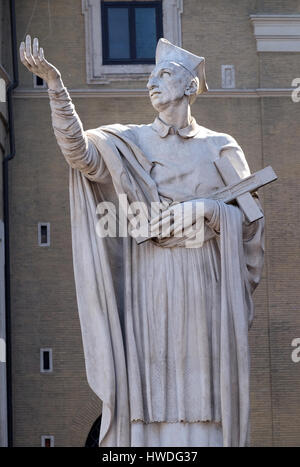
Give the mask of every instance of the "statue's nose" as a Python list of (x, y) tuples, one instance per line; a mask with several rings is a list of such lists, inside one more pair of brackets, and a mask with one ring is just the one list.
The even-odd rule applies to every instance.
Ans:
[(157, 82), (156, 84), (155, 78), (150, 78), (147, 84), (147, 87), (149, 91), (157, 87)]

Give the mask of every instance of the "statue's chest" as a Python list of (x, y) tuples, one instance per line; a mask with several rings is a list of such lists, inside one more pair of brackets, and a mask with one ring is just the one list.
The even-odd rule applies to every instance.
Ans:
[(215, 147), (209, 144), (205, 141), (193, 139), (183, 139), (175, 135), (159, 141), (160, 144), (149, 147), (146, 152), (153, 164), (153, 168), (151, 174), (157, 185), (159, 193), (163, 196), (174, 201), (182, 201), (203, 196), (225, 185), (215, 167), (214, 162), (219, 156), (218, 152)]

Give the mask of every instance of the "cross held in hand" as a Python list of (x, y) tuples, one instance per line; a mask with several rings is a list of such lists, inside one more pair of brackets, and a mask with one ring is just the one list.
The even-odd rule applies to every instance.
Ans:
[(214, 192), (210, 197), (213, 199), (221, 200), (227, 203), (236, 200), (239, 206), (245, 215), (248, 221), (251, 223), (263, 217), (263, 214), (251, 194), (253, 192), (265, 185), (275, 181), (277, 177), (271, 166), (269, 166), (245, 178), (241, 178), (231, 163), (225, 155), (224, 157), (218, 160), (214, 161), (214, 163), (222, 178), (226, 186), (226, 187)]

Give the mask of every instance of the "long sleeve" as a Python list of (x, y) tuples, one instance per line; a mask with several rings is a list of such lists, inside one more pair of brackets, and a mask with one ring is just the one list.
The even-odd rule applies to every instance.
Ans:
[(50, 99), (50, 103), (53, 129), (59, 146), (68, 164), (73, 168), (80, 170), (86, 177), (92, 181), (105, 183), (109, 178), (109, 173), (103, 159), (99, 153), (93, 142), (89, 140), (85, 133), (81, 122), (66, 88), (64, 88), (59, 92), (49, 89), (48, 94)]

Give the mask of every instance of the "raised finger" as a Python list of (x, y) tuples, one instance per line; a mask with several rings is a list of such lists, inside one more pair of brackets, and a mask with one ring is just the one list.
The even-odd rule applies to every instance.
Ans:
[(31, 39), (30, 35), (28, 35), (26, 36), (25, 47), (26, 57), (31, 66), (35, 66), (35, 62), (32, 55), (31, 44)]
[(27, 58), (28, 59), (31, 54), (31, 37), (30, 35), (26, 35), (25, 42), (25, 51)]
[(22, 63), (26, 66), (29, 66), (29, 62), (28, 64), (25, 54), (25, 43), (23, 42), (21, 42), (19, 50), (20, 54), (20, 59)]
[(40, 61), (43, 61), (44, 59), (44, 51), (42, 47), (40, 47), (39, 52), (39, 57)]
[(43, 58), (41, 54), (41, 52), (38, 46), (38, 42), (37, 41), (37, 46), (36, 51), (33, 47), (34, 53), (34, 59), (37, 67), (40, 72), (45, 71), (45, 67), (43, 62)]
[(47, 71), (49, 66), (49, 62), (45, 59), (44, 55), (44, 51), (42, 47), (40, 47), (38, 58), (39, 61), (41, 65), (45, 72), (46, 71)]
[(42, 46), (39, 50), (38, 58), (37, 61), (40, 65), (44, 72), (45, 71), (46, 73), (47, 69), (47, 64), (46, 60), (44, 56), (44, 52)]
[(38, 59), (41, 65), (44, 65), (44, 59), (45, 61), (44, 55), (44, 51), (42, 47), (40, 47), (38, 55)]
[(34, 70), (32, 65), (28, 62), (25, 51), (25, 45), (23, 42), (23, 47), (21, 44), (20, 49), (20, 59), (23, 64), (29, 71), (33, 72)]
[(38, 38), (35, 37), (33, 41), (33, 57), (35, 60), (38, 59), (39, 43)]

